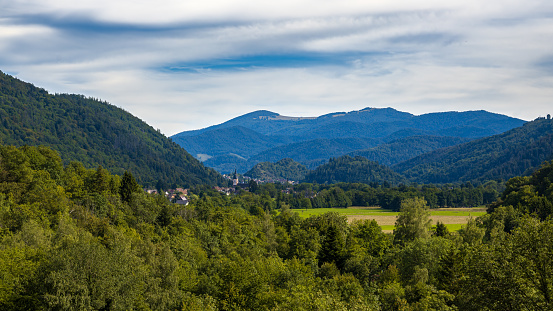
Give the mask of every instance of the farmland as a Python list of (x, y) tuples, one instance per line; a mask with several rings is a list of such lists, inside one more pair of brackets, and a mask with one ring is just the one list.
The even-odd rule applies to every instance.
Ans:
[[(330, 212), (335, 212), (347, 216), (349, 223), (356, 220), (375, 219), (385, 232), (390, 232), (394, 229), (394, 225), (399, 212), (395, 212), (377, 207), (350, 207), (348, 208), (330, 208), (308, 209), (301, 209), (295, 210), (301, 218), (305, 218)], [(433, 224), (439, 221), (447, 225), (449, 231), (456, 231), (460, 229), (462, 225), (466, 224), (471, 217), (475, 218), (486, 213), (486, 209), (482, 207), (477, 208), (449, 208), (431, 209), (430, 211)]]

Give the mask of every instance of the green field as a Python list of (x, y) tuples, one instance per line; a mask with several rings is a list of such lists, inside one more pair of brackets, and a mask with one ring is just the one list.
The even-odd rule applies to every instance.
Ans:
[[(352, 221), (360, 219), (375, 219), (384, 231), (392, 231), (394, 228), (395, 219), (400, 213), (376, 207), (352, 207), (348, 208), (331, 208), (309, 209), (302, 209), (294, 210), (300, 217), (305, 218), (312, 216), (319, 215), (329, 212), (335, 212), (348, 217), (348, 221)], [(457, 231), (467, 222), (470, 217), (477, 217), (486, 214), (485, 208), (481, 207), (479, 208), (454, 208), (434, 209), (430, 210), (431, 218), (434, 222), (439, 221), (445, 224), (450, 231)]]
[[(393, 212), (392, 210), (388, 210), (376, 207), (351, 207), (349, 208), (329, 208), (307, 209), (295, 209), (291, 211), (297, 212), (299, 216), (305, 218), (316, 215), (320, 215), (329, 212), (336, 212), (340, 214), (348, 216), (357, 215), (391, 216), (395, 216), (399, 215), (399, 212)], [(470, 216), (477, 217), (486, 214), (485, 208), (448, 208), (444, 209), (430, 209), (431, 215), (448, 216)]]

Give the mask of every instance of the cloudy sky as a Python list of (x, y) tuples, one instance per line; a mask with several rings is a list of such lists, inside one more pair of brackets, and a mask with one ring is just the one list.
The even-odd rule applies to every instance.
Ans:
[(428, 0), (418, 1), (396, 0), (281, 0), (277, 1), (223, 0), (0, 0), (0, 70), (54, 93), (77, 93), (105, 100), (132, 113), (167, 135), (220, 123), (245, 113), (263, 109), (291, 116), (316, 116), (331, 112), (359, 110), (368, 107), (390, 107), (415, 114), (439, 111), (487, 110), (529, 120), (553, 112), (553, 1), (547, 0)]

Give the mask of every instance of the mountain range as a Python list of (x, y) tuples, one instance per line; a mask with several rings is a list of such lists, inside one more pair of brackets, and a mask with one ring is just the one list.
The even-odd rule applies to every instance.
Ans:
[[(545, 161), (553, 161), (553, 120), (542, 118), (530, 122), (484, 111), (451, 112), (433, 113), (417, 116), (390, 108), (379, 109), (371, 108), (345, 113), (335, 113), (313, 118), (286, 117), (267, 111), (257, 111), (205, 129), (180, 133), (170, 139), (131, 114), (104, 101), (73, 94), (50, 94), (45, 90), (0, 72), (0, 144), (5, 145), (45, 145), (59, 152), (65, 164), (75, 160), (90, 168), (102, 166), (119, 175), (130, 170), (143, 185), (177, 185), (185, 187), (202, 184), (211, 185), (228, 183), (219, 173), (205, 165), (229, 172), (236, 170), (264, 178), (300, 180), (321, 183), (346, 182), (383, 183), (425, 183), (484, 182), (488, 180), (506, 180), (514, 176), (526, 175), (536, 169)], [(191, 151), (195, 158), (176, 143)]]
[(259, 162), (275, 162), (285, 158), (290, 158), (312, 169), (332, 158), (348, 154), (352, 156), (360, 155), (387, 165), (393, 165), (430, 151), (501, 133), (524, 124), (524, 120), (484, 111), (446, 112), (430, 113), (417, 116), (390, 108), (366, 108), (358, 111), (332, 113), (317, 117), (289, 117), (265, 110), (257, 111), (240, 116), (223, 123), (199, 130), (181, 132), (170, 137), (177, 143), (205, 164), (223, 173), (230, 173), (236, 170), (242, 174)]

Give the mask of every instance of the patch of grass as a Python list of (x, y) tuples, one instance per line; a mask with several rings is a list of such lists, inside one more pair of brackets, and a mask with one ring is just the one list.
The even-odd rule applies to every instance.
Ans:
[[(297, 212), (300, 217), (305, 218), (316, 215), (320, 215), (329, 212), (336, 212), (340, 214), (348, 216), (356, 215), (365, 216), (363, 215), (396, 216), (400, 213), (391, 210), (371, 207), (366, 208), (354, 207), (348, 208), (326, 208), (304, 209), (294, 209), (291, 211)], [(486, 214), (485, 209), (475, 208), (474, 210), (465, 208), (461, 209), (451, 208), (446, 209), (436, 209), (430, 210), (431, 215), (442, 216), (470, 216), (477, 217)]]
[[(347, 216), (350, 221), (354, 219), (375, 219), (381, 226), (382, 230), (390, 232), (394, 229), (394, 225), (390, 225), (395, 222), (395, 217), (400, 213), (390, 210), (372, 207), (351, 207), (349, 208), (330, 208), (308, 209), (297, 209), (291, 211), (298, 213), (299, 216), (303, 218), (319, 215), (330, 212), (335, 212)], [(465, 224), (468, 217), (477, 217), (486, 214), (485, 208), (442, 208), (440, 209), (434, 209), (430, 210), (431, 216), (435, 221), (439, 220), (446, 225), (450, 232), (454, 232), (457, 231)]]
[(316, 215), (320, 215), (329, 212), (336, 212), (340, 214), (348, 216), (353, 215), (379, 215), (396, 216), (400, 213), (384, 209), (376, 209), (372, 208), (368, 209), (352, 208), (316, 208), (314, 209), (294, 209), (291, 211), (297, 212), (300, 217), (305, 218)]
[(462, 227), (466, 225), (464, 224), (446, 224), (446, 226), (450, 232), (455, 232), (462, 228)]

